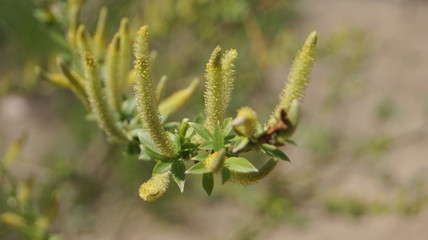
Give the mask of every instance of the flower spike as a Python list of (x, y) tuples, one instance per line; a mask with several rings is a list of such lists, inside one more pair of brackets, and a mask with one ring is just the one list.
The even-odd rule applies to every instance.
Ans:
[(138, 32), (135, 40), (134, 49), (134, 54), (136, 58), (134, 70), (136, 75), (136, 79), (134, 87), (137, 104), (137, 109), (144, 127), (153, 141), (158, 151), (165, 156), (171, 157), (175, 155), (175, 151), (172, 143), (160, 121), (160, 116), (158, 111), (158, 107), (149, 59), (148, 50), (148, 37), (149, 35), (147, 26), (143, 26)]
[(288, 115), (292, 102), (296, 99), (301, 101), (304, 96), (304, 92), (308, 84), (309, 78), (310, 73), (314, 63), (315, 47), (317, 40), (317, 32), (312, 32), (308, 37), (302, 48), (298, 53), (290, 70), (288, 77), (288, 81), (280, 96), (280, 101), (271, 115), (268, 125), (271, 126), (275, 125), (279, 119), (281, 110), (285, 110)]

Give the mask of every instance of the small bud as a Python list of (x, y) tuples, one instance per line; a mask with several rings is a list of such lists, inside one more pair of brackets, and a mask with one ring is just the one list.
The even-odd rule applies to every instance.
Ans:
[(216, 152), (211, 154), (207, 157), (205, 161), (205, 165), (208, 170), (213, 173), (217, 173), (223, 169), (224, 161), (225, 161), (226, 151), (225, 149), (222, 149), (218, 152)]
[(169, 178), (169, 172), (161, 174), (155, 174), (147, 181), (140, 186), (139, 191), (139, 195), (143, 200), (148, 202), (152, 202), (156, 200), (162, 196), (166, 191), (168, 187), (170, 179)]
[(232, 124), (237, 132), (242, 135), (249, 137), (252, 136), (255, 131), (257, 123), (257, 115), (255, 111), (249, 107), (245, 106), (246, 107), (241, 107), (237, 112), (237, 117), (233, 120)]

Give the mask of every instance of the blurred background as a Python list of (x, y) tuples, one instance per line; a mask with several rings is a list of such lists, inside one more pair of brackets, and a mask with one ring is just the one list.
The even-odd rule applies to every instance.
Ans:
[[(58, 0), (0, 0), (0, 156), (18, 159), (10, 164), (7, 176), (0, 176), (0, 239), (39, 239), (31, 235), (38, 231), (47, 239), (263, 239), (425, 239), (428, 234), (428, 72), (426, 67), (428, 63), (428, 1), (422, 0), (246, 0), (126, 0), (86, 1), (79, 19), (93, 31), (100, 8), (107, 5), (109, 12), (107, 31), (109, 40), (117, 29), (121, 18), (128, 17), (133, 31), (146, 24), (151, 28), (151, 48), (158, 52), (154, 73), (157, 78), (164, 74), (170, 78), (167, 94), (187, 85), (194, 76), (203, 79), (205, 65), (213, 49), (219, 44), (225, 49), (234, 48), (238, 50), (237, 79), (228, 116), (234, 116), (237, 108), (245, 104), (255, 109), (262, 123), (266, 121), (286, 80), (289, 68), (296, 52), (311, 31), (316, 30), (319, 36), (316, 62), (303, 106), (303, 113), (300, 125), (294, 136), (297, 145), (283, 148), (293, 163), (282, 162), (271, 175), (253, 186), (245, 187), (228, 183), (223, 186), (217, 185), (212, 196), (207, 198), (197, 178), (191, 175), (184, 195), (172, 184), (166, 195), (154, 203), (143, 202), (137, 195), (138, 186), (150, 177), (152, 164), (121, 153), (124, 147), (108, 144), (95, 123), (87, 120), (85, 109), (70, 92), (39, 79), (33, 70), (38, 66), (49, 71), (56, 71), (55, 56), (64, 49), (56, 34), (61, 31), (55, 19), (43, 10), (48, 8), (54, 13), (62, 13), (67, 2)], [(171, 118), (193, 117), (203, 111), (202, 86), (186, 108)], [(17, 205), (31, 226), (23, 232), (18, 230), (22, 221), (12, 214)], [(11, 196), (4, 190), (9, 187), (17, 194)], [(15, 183), (6, 186), (6, 178)]]

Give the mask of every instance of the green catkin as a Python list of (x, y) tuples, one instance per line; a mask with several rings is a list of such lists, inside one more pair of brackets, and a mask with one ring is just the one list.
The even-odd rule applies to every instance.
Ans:
[(223, 100), (225, 101), (223, 104), (223, 112), (225, 112), (230, 102), (233, 85), (236, 79), (235, 64), (235, 62), (238, 56), (236, 49), (226, 50), (221, 60), (222, 67), (223, 89)]
[(92, 50), (90, 46), (90, 38), (89, 34), (86, 29), (84, 25), (80, 25), (77, 31), (77, 46), (78, 52), (82, 59), (83, 62), (84, 60), (85, 54), (88, 52), (92, 53)]
[(139, 191), (139, 195), (143, 200), (148, 202), (152, 202), (156, 200), (162, 196), (166, 191), (168, 187), (170, 181), (169, 172), (161, 174), (153, 174), (153, 176), (147, 181), (140, 186)]
[(166, 75), (163, 75), (160, 79), (157, 85), (156, 90), (156, 98), (158, 102), (159, 103), (160, 103), (164, 95), (166, 84), (168, 79)]
[(107, 14), (107, 9), (108, 8), (104, 7), (100, 10), (97, 25), (95, 33), (93, 37), (94, 49), (94, 54), (96, 58), (97, 59), (101, 59), (103, 55), (104, 51), (104, 47), (105, 42), (104, 37), (106, 24)]
[(206, 66), (206, 71), (205, 76), (206, 80), (206, 88), (204, 96), (205, 98), (205, 115), (206, 119), (204, 125), (208, 129), (213, 132), (217, 123), (222, 124), (225, 112), (230, 102), (233, 86), (236, 76), (234, 63), (237, 57), (237, 51), (233, 49), (232, 50), (228, 50), (223, 54), (220, 47), (218, 45), (214, 50)]
[(288, 114), (292, 102), (296, 99), (300, 101), (304, 98), (304, 92), (308, 84), (309, 78), (310, 73), (314, 63), (315, 47), (317, 40), (317, 32), (312, 32), (308, 37), (306, 41), (301, 49), (297, 54), (289, 73), (287, 83), (284, 88), (280, 96), (280, 101), (271, 115), (270, 119), (267, 124), (270, 126), (275, 125), (279, 119), (281, 110), (285, 110)]
[(258, 168), (258, 172), (242, 173), (231, 171), (231, 176), (230, 181), (234, 183), (240, 184), (245, 186), (253, 184), (267, 176), (274, 169), (278, 162), (278, 160), (270, 159), (259, 169)]
[(147, 26), (143, 26), (138, 32), (136, 37), (134, 46), (135, 64), (134, 70), (136, 75), (136, 80), (134, 86), (135, 94), (137, 102), (137, 109), (144, 127), (153, 141), (158, 151), (163, 155), (171, 157), (175, 155), (175, 151), (172, 143), (162, 125), (160, 121), (160, 115), (158, 111), (158, 107), (151, 70), (148, 53), (148, 30)]
[(87, 52), (84, 57), (84, 68), (85, 76), (87, 81), (86, 88), (91, 109), (94, 114), (99, 125), (101, 129), (105, 131), (109, 139), (115, 141), (127, 141), (128, 139), (124, 132), (119, 128), (115, 125), (115, 121), (113, 116), (109, 110), (106, 102), (104, 98), (100, 79), (99, 78), (98, 66), (94, 58), (91, 53)]
[(68, 10), (68, 18), (69, 26), (67, 36), (68, 40), (72, 46), (75, 46), (76, 42), (76, 36), (78, 25), (78, 19), (83, 1), (81, 0), (69, 0), (67, 5), (69, 9)]
[(119, 74), (118, 68), (119, 68), (118, 61), (119, 63), (119, 50), (121, 46), (121, 40), (119, 34), (116, 34), (113, 38), (112, 42), (109, 45), (106, 57), (106, 61), (105, 66), (106, 73), (105, 90), (106, 88), (107, 101), (111, 109), (116, 112), (121, 112), (121, 105), (122, 101)]
[(123, 91), (128, 85), (128, 77), (130, 69), (131, 64), (132, 52), (132, 45), (130, 37), (130, 33), (128, 20), (127, 18), (123, 18), (120, 25), (119, 32), (121, 42), (119, 54), (118, 69), (118, 77), (120, 85), (120, 90)]
[(171, 95), (160, 102), (159, 106), (159, 110), (160, 114), (168, 116), (169, 115), (175, 112), (189, 100), (196, 90), (198, 85), (199, 85), (199, 79), (195, 78), (187, 88), (180, 90), (177, 91)]
[(212, 132), (214, 131), (216, 124), (222, 122), (224, 113), (223, 109), (224, 99), (222, 71), (221, 61), (222, 55), (221, 49), (218, 45), (212, 53), (211, 57), (208, 62), (206, 66), (206, 71), (205, 75), (206, 81), (206, 88), (204, 96), (205, 98), (205, 121), (204, 125)]
[(62, 59), (58, 59), (58, 65), (60, 69), (63, 74), (68, 80), (69, 81), (71, 86), (70, 87), (71, 89), (77, 97), (82, 103), (85, 107), (86, 109), (90, 109), (89, 104), (88, 96), (85, 89), (85, 84), (83, 80), (79, 75), (71, 71)]

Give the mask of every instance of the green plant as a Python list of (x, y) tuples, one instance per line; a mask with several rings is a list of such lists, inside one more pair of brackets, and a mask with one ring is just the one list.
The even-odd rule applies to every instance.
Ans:
[[(168, 117), (182, 106), (196, 90), (199, 82), (196, 78), (188, 87), (165, 98), (162, 97), (166, 81), (163, 77), (156, 86), (152, 74), (152, 68), (155, 56), (149, 52), (149, 34), (147, 26), (142, 27), (137, 33), (133, 44), (134, 68), (131, 72), (132, 39), (127, 20), (123, 19), (118, 31), (114, 36), (107, 49), (104, 49), (104, 29), (107, 10), (102, 9), (95, 34), (92, 38), (83, 25), (78, 26), (77, 14), (70, 14), (68, 34), (68, 41), (71, 51), (68, 60), (60, 59), (58, 63), (61, 73), (50, 74), (41, 72), (42, 77), (72, 90), (82, 103), (91, 113), (91, 118), (95, 119), (110, 141), (126, 144), (128, 153), (139, 155), (139, 159), (155, 161), (152, 178), (142, 184), (139, 191), (140, 197), (147, 201), (153, 201), (159, 198), (167, 189), (171, 176), (183, 192), (187, 174), (201, 174), (203, 188), (210, 195), (214, 186), (214, 174), (220, 174), (223, 183), (230, 181), (246, 185), (256, 182), (269, 174), (280, 160), (290, 160), (278, 147), (293, 142), (290, 138), (298, 123), (300, 103), (302, 101), (314, 60), (314, 49), (318, 38), (315, 32), (310, 34), (291, 67), (287, 83), (280, 97), (280, 102), (272, 113), (268, 123), (263, 126), (258, 122), (255, 111), (248, 107), (239, 108), (236, 119), (223, 117), (231, 99), (233, 86), (236, 77), (235, 66), (237, 51), (233, 49), (224, 51), (219, 47), (215, 48), (206, 66), (205, 101), (204, 117), (199, 117), (192, 121), (186, 117), (180, 122), (168, 122)], [(270, 158), (261, 168), (257, 168), (248, 160), (242, 157), (242, 152), (260, 151)], [(70, 9), (78, 9), (82, 3), (78, 1), (70, 1)], [(134, 94), (128, 94), (127, 88), (133, 85)]]
[[(53, 221), (57, 214), (59, 205), (58, 200), (58, 195), (56, 189), (49, 193), (48, 202), (47, 207), (39, 207), (42, 205), (33, 186), (33, 179), (29, 178), (24, 180), (17, 178), (10, 170), (10, 165), (17, 160), (26, 139), (23, 135), (21, 138), (11, 144), (6, 150), (3, 156), (0, 156), (0, 226), (4, 225), (14, 230), (13, 232), (19, 233), (29, 239), (40, 240), (56, 240), (61, 239), (59, 235), (51, 233), (52, 229)], [(4, 230), (0, 228), (0, 234), (7, 239), (9, 231), (3, 232)]]

